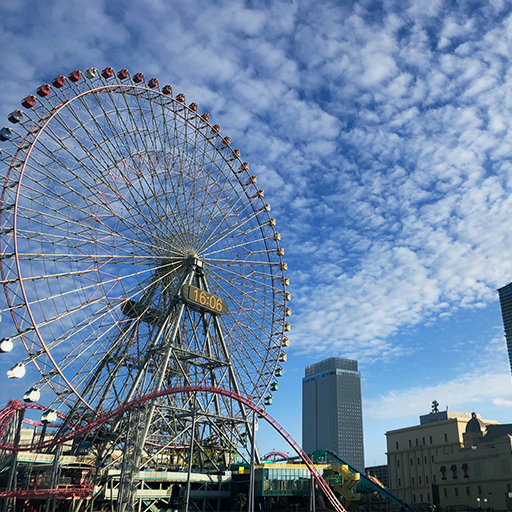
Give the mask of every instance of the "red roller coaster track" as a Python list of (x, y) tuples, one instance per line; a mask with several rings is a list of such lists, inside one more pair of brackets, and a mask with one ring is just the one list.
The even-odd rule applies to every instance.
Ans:
[[(209, 386), (198, 385), (171, 388), (152, 393), (127, 403), (112, 411), (105, 414), (83, 427), (69, 432), (57, 439), (48, 440), (41, 443), (14, 446), (0, 443), (0, 449), (17, 452), (45, 448), (69, 441), (95, 429), (119, 415), (134, 407), (166, 395), (170, 395), (179, 393), (204, 392), (222, 395), (241, 403), (265, 420), (280, 434), (299, 456), (311, 473), (318, 485), (330, 502), (336, 512), (346, 512), (328, 485), (307, 455), (287, 431), (273, 417), (246, 398), (231, 391)], [(11, 401), (0, 413), (0, 438), (2, 437), (16, 412), (21, 409), (31, 408), (46, 409), (42, 406), (34, 404), (24, 404), (19, 401)], [(8, 497), (9, 492), (0, 493), (0, 497)]]
[(289, 457), (287, 454), (277, 451), (272, 451), (263, 456), (263, 460), (267, 461), (273, 458), (274, 458), (274, 461), (276, 458), (283, 459), (289, 459)]

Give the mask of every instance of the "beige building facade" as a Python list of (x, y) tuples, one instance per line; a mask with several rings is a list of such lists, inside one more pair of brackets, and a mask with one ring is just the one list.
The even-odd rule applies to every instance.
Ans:
[(501, 425), (494, 421), (482, 420), (479, 414), (449, 411), (434, 412), (420, 417), (420, 425), (387, 432), (388, 465), (391, 491), (405, 501), (420, 507), (426, 507), (438, 504), (444, 507), (454, 507), (491, 508), (495, 510), (512, 510), (512, 424)]

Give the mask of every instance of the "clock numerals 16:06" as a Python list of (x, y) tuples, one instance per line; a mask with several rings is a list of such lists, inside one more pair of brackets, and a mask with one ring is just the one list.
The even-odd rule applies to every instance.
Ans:
[(190, 304), (201, 308), (216, 314), (223, 314), (227, 312), (227, 304), (225, 300), (201, 289), (191, 285), (185, 284), (182, 288), (182, 297), (184, 301)]

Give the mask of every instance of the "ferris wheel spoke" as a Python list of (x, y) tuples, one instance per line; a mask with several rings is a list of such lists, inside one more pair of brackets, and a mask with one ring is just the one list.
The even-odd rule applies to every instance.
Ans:
[[(36, 260), (45, 261), (53, 261), (51, 262), (65, 261), (75, 263), (92, 261), (99, 259), (109, 259), (122, 260), (126, 258), (126, 255), (106, 254), (95, 254), (91, 255), (79, 254), (67, 254), (59, 253), (55, 254), (43, 253), (35, 253), (19, 252), (18, 255), (29, 260), (38, 261)], [(148, 255), (136, 255), (136, 260), (152, 260), (161, 261), (161, 257)], [(131, 256), (132, 261), (135, 256)], [(130, 263), (130, 260), (126, 261)]]
[[(140, 246), (141, 248), (145, 247), (148, 249), (158, 248), (158, 246), (140, 239), (140, 234), (136, 232), (136, 225), (130, 226), (125, 223), (127, 228), (134, 236), (133, 238), (126, 236), (119, 231), (111, 228), (105, 222), (101, 220), (102, 215), (97, 215), (91, 216), (90, 214), (82, 220), (69, 220), (68, 224), (77, 228), (81, 228), (82, 232), (95, 232), (106, 237), (109, 236), (120, 239), (127, 243)], [(55, 214), (51, 215), (49, 212), (45, 212), (45, 215), (38, 218), (36, 215), (29, 215), (23, 216), (22, 212), (26, 211), (30, 214), (32, 212), (37, 213), (33, 208), (21, 207), (19, 214), (19, 219), (24, 219), (28, 222), (33, 222), (43, 226), (48, 226), (48, 228), (61, 230), (66, 233), (65, 229), (64, 218)], [(62, 222), (62, 227), (46, 222), (52, 218), (57, 222)], [(91, 221), (96, 225), (91, 224), (87, 225), (87, 231), (85, 228), (85, 223)], [(48, 233), (47, 231), (41, 233), (41, 237)], [(79, 232), (73, 231), (74, 236)], [(103, 229), (99, 229), (98, 223)], [(155, 238), (155, 242), (161, 241)], [(77, 211), (82, 211), (78, 207)], [(113, 218), (117, 216), (112, 214)], [(90, 239), (85, 240), (90, 241)]]
[[(56, 339), (50, 348), (54, 349), (61, 344), (68, 341), (72, 335), (80, 332), (80, 330), (87, 328), (91, 326), (95, 317), (101, 318), (103, 311), (99, 311), (89, 317), (89, 318), (93, 320), (85, 321), (84, 325), (79, 325), (70, 331), (71, 335), (64, 337), (60, 339)], [(74, 362), (77, 358), (76, 352), (77, 348), (76, 349), (68, 353), (66, 357), (62, 361), (61, 367), (65, 369)], [(103, 337), (106, 340), (110, 330), (114, 329), (119, 323), (114, 323), (111, 327), (105, 334)], [(89, 337), (91, 340), (96, 339), (102, 339), (96, 335), (96, 331), (93, 331)], [(105, 312), (107, 311), (108, 305), (105, 305)]]
[[(87, 291), (91, 291), (91, 298), (95, 293), (95, 292), (99, 287), (103, 287), (121, 282), (124, 280), (128, 280), (133, 277), (139, 276), (154, 271), (154, 268), (150, 268), (128, 274), (121, 277), (117, 276), (111, 278), (103, 281), (95, 282), (86, 286), (83, 286), (77, 289), (73, 289), (59, 292), (58, 294), (51, 295), (43, 299), (44, 302), (50, 300), (60, 298), (80, 292), (82, 293)], [(92, 304), (86, 301), (75, 309), (69, 310), (70, 311), (78, 311), (83, 308)], [(39, 299), (34, 301), (28, 301), (27, 304), (29, 307), (42, 302)], [(145, 289), (135, 285), (136, 293), (139, 293)], [(105, 300), (104, 296), (97, 300)], [(154, 284), (150, 283), (147, 287), (148, 288)], [(93, 303), (98, 302), (95, 299)], [(56, 316), (53, 320), (57, 320)]]
[[(115, 166), (117, 162), (114, 154), (107, 155), (108, 159), (104, 160), (104, 166), (110, 167)], [(98, 149), (105, 147), (107, 148), (111, 147), (110, 143), (101, 144), (94, 140), (95, 146), (98, 146)], [(112, 191), (113, 195), (116, 195), (117, 191), (107, 182), (102, 182), (108, 189)], [(100, 193), (100, 203), (103, 203), (103, 206), (108, 205), (108, 203)], [(85, 152), (90, 153), (90, 150), (86, 146), (82, 145), (79, 148)], [(91, 172), (90, 175), (97, 182), (99, 177), (96, 173)], [(75, 173), (76, 176), (80, 181), (83, 185), (87, 186), (88, 184), (83, 182)], [(155, 224), (152, 227), (157, 230), (159, 225)], [(150, 207), (149, 203), (147, 203), (147, 199), (143, 197), (146, 202), (146, 206)], [(65, 149), (69, 151), (68, 145), (64, 145)], [(72, 136), (74, 131), (70, 130)]]
[[(243, 260), (236, 258), (204, 258), (204, 261), (210, 264), (219, 264), (224, 265), (228, 267), (235, 267), (239, 266), (242, 267), (261, 266), (265, 267), (272, 266), (277, 266), (281, 263), (274, 263), (263, 260)], [(247, 254), (242, 256), (246, 257), (251, 254)]]
[[(111, 311), (111, 307), (106, 303), (104, 310), (94, 313), (90, 316), (94, 321), (94, 317), (98, 318), (101, 320), (103, 316), (103, 312)], [(106, 335), (109, 334), (109, 331), (114, 328), (119, 326), (120, 322), (116, 320), (112, 325), (106, 332), (104, 338), (107, 339)], [(95, 334), (97, 333), (93, 331), (89, 337), (91, 340), (97, 337), (99, 340), (99, 335)], [(140, 313), (141, 317), (150, 310), (149, 306)], [(90, 321), (84, 325), (84, 328), (92, 326), (92, 321)], [(69, 337), (64, 338), (66, 339), (60, 340), (60, 342), (67, 341)], [(151, 283), (149, 286), (153, 286), (155, 284)], [(72, 331), (76, 333), (76, 328)], [(136, 292), (139, 292), (138, 288)]]
[[(248, 255), (255, 255), (276, 253), (277, 249), (253, 250), (247, 247), (250, 246), (255, 245), (266, 240), (270, 240), (271, 236), (266, 236), (266, 237), (249, 240), (236, 244), (230, 245), (230, 250), (238, 249), (241, 248), (248, 249)], [(210, 257), (216, 255), (220, 253), (225, 252), (225, 248), (220, 248), (215, 251), (205, 252), (203, 253), (204, 257)]]
[[(62, 203), (64, 207), (70, 207), (79, 212), (83, 213), (85, 217), (97, 222), (102, 217), (102, 213), (96, 213), (80, 208), (71, 198), (69, 201), (65, 201), (63, 196), (61, 195), (54, 198), (54, 203)], [(94, 202), (91, 204), (102, 209), (106, 212), (104, 215), (119, 218), (119, 216), (116, 212), (109, 208), (107, 208), (107, 204), (104, 200), (104, 203)], [(132, 231), (133, 235), (137, 236), (135, 220), (132, 228), (124, 219), (124, 224)], [(72, 192), (77, 194), (81, 199), (85, 199), (86, 196), (73, 189), (66, 183), (67, 188)], [(45, 204), (40, 202), (33, 198), (31, 198), (31, 202), (37, 205), (39, 204), (43, 209), (47, 208)], [(50, 188), (46, 187), (41, 182), (37, 185), (50, 192)], [(28, 187), (26, 187), (27, 191), (36, 193), (39, 192)], [(103, 221), (103, 227), (107, 227)]]
[[(195, 166), (196, 177), (197, 175), (197, 169), (199, 169), (199, 173), (204, 173), (204, 177), (203, 179), (204, 183), (210, 183), (210, 188), (211, 186), (211, 169), (215, 167), (216, 157), (216, 153), (212, 152), (211, 158), (208, 167), (210, 170), (207, 172), (204, 165), (199, 166)], [(184, 160), (182, 160), (179, 165), (181, 176), (182, 190), (186, 189), (185, 188), (185, 179), (186, 175), (184, 171), (185, 168), (190, 168), (190, 162), (186, 166)], [(205, 141), (203, 153), (203, 164), (207, 153), (208, 147), (208, 141)], [(203, 210), (201, 211), (200, 218), (202, 218), (206, 205), (206, 201), (203, 201)], [(189, 196), (190, 201), (193, 201), (194, 193), (191, 193)], [(178, 140), (179, 133), (175, 133), (174, 140)], [(178, 155), (182, 155), (182, 151), (175, 149)], [(196, 129), (196, 137), (198, 134), (200, 129)], [(191, 173), (190, 179), (194, 179)], [(190, 159), (193, 156), (187, 155)], [(189, 225), (189, 229), (191, 229), (192, 225)], [(178, 187), (180, 183), (178, 179)], [(205, 193), (207, 192), (205, 188)], [(176, 124), (175, 127), (176, 130)]]
[[(231, 279), (224, 278), (230, 283), (237, 280), (248, 283), (259, 288), (262, 287), (276, 294), (284, 294), (284, 289), (283, 284), (278, 288), (274, 287), (274, 282), (278, 279), (273, 274), (262, 272), (253, 271), (246, 275), (240, 277), (240, 274), (224, 266), (214, 265), (210, 265), (209, 269), (217, 269), (217, 271), (211, 270), (214, 272), (231, 276)], [(257, 276), (261, 279), (256, 279)]]
[[(103, 352), (95, 352), (90, 354), (88, 359), (81, 362), (82, 373), (76, 375), (77, 378), (71, 381), (75, 388), (87, 402), (101, 410), (107, 400), (109, 394), (113, 392), (116, 398), (120, 398), (123, 387), (128, 386), (128, 380), (124, 380), (120, 384), (121, 389), (118, 390), (115, 384), (118, 375), (123, 365), (122, 364), (123, 355), (118, 356), (119, 361), (114, 368), (108, 367), (106, 381), (101, 379), (102, 372), (105, 368), (105, 365), (111, 357), (115, 357), (115, 350), (120, 349), (126, 349), (122, 346), (127, 336), (119, 336), (109, 348)], [(74, 363), (82, 358), (83, 353), (76, 353), (73, 358), (70, 356), (63, 360), (64, 369), (71, 368)], [(87, 373), (83, 371), (86, 367), (89, 369)], [(102, 385), (94, 387), (96, 383), (100, 383)], [(105, 342), (110, 339), (105, 337)]]
[[(208, 245), (204, 244), (201, 251), (206, 252), (215, 245), (217, 245), (231, 235), (240, 233), (239, 230), (246, 224), (251, 221), (255, 219), (262, 210), (256, 210), (258, 211), (249, 212), (249, 215), (244, 219), (233, 225), (228, 227), (225, 231), (221, 232), (210, 242), (210, 237), (208, 240)], [(247, 234), (251, 232), (263, 228), (259, 223), (248, 231), (242, 233)]]
[[(221, 228), (221, 227), (227, 220), (232, 215), (239, 203), (241, 203), (245, 196), (245, 192), (237, 194), (237, 199), (225, 213), (223, 217), (220, 222), (217, 222), (217, 224), (203, 243), (203, 247), (207, 246), (210, 242), (210, 241)], [(251, 200), (248, 205), (245, 205), (245, 209), (252, 208), (252, 212), (258, 212), (261, 210), (255, 210), (253, 206), (253, 201)]]
[[(233, 295), (229, 293), (228, 288), (237, 292), (237, 293), (244, 298), (238, 303), (238, 307), (242, 307), (242, 303), (244, 299), (249, 299), (257, 304), (258, 308), (259, 309), (253, 308), (254, 312), (262, 319), (267, 318), (267, 315), (274, 313), (274, 304), (269, 305), (257, 299), (258, 295), (253, 287), (249, 292), (235, 285), (217, 273), (212, 271), (212, 273), (217, 277), (216, 281), (219, 289), (223, 291), (226, 296)], [(225, 282), (226, 287), (221, 284), (220, 281)], [(262, 310), (267, 314), (262, 314)], [(265, 297), (264, 293), (260, 294)]]
[[(39, 153), (61, 169), (73, 173), (73, 179), (81, 183), (85, 188), (90, 188), (90, 183), (84, 181), (78, 170), (79, 169), (83, 171), (87, 177), (97, 180), (102, 177), (93, 166), (88, 165), (86, 160), (77, 158), (73, 151), (74, 147), (69, 144), (69, 140), (64, 142), (61, 137), (50, 128), (46, 133), (49, 141), (53, 141), (65, 154), (61, 156), (52, 148), (48, 147), (44, 140), (39, 140), (36, 149)], [(77, 142), (79, 150), (85, 154), (90, 162), (98, 162), (98, 155), (107, 169), (116, 164), (116, 161), (105, 160), (104, 157), (102, 144), (95, 142), (94, 147), (98, 154), (92, 152), (90, 148), (83, 144), (72, 134), (69, 138)], [(36, 158), (32, 158), (39, 166), (38, 171), (48, 170), (46, 166)], [(69, 162), (76, 166), (71, 168), (66, 161), (61, 158), (69, 157)], [(71, 128), (69, 133), (73, 134)], [(106, 142), (107, 147), (110, 142)], [(94, 189), (90, 191), (94, 194)], [(54, 176), (53, 179), (59, 179)]]
[[(79, 346), (74, 346), (72, 350), (67, 352), (61, 360), (60, 369), (63, 372), (81, 356), (80, 350), (83, 354), (88, 349), (86, 344)], [(40, 349), (29, 357), (25, 362), (46, 356), (46, 350), (55, 350), (70, 340), (71, 338), (68, 330), (68, 336), (62, 336), (56, 339), (44, 349)], [(101, 343), (101, 345), (95, 349), (95, 355), (100, 353), (100, 348), (105, 346), (102, 339), (108, 339), (108, 333), (116, 327), (113, 326), (98, 338), (93, 338), (91, 333), (88, 339)], [(90, 323), (77, 325), (75, 330), (72, 331), (75, 333), (79, 333), (84, 329), (89, 328), (92, 322), (88, 322)], [(55, 373), (52, 365), (49, 374)], [(80, 375), (76, 373), (74, 377), (78, 377)], [(73, 382), (74, 378), (70, 378), (70, 382)], [(97, 332), (93, 330), (93, 334)], [(112, 346), (113, 349), (116, 346)]]
[[(127, 102), (127, 95), (123, 93), (122, 97), (126, 103), (127, 111), (131, 122), (133, 127), (137, 127), (138, 123), (133, 117), (133, 113), (129, 106)], [(143, 140), (143, 145), (145, 153), (149, 156), (152, 151), (144, 139)], [(112, 93), (109, 91), (110, 96), (116, 112), (120, 113), (119, 112), (116, 102), (112, 99)], [(146, 185), (151, 189), (151, 183), (147, 180), (145, 175), (141, 175)], [(125, 127), (124, 121), (125, 117), (120, 115), (119, 118)], [(145, 117), (140, 115), (140, 122), (145, 122)], [(138, 96), (137, 99), (140, 111), (142, 109)], [(146, 124), (147, 131), (149, 131), (149, 126), (148, 128)], [(154, 192), (155, 197), (157, 192)], [(175, 221), (179, 219), (176, 217)], [(162, 146), (162, 151), (164, 148)], [(155, 215), (157, 218), (159, 216)]]
[[(48, 157), (53, 160), (55, 164), (67, 169), (73, 176), (73, 180), (76, 181), (85, 188), (81, 191), (70, 186), (71, 180), (62, 180), (62, 178), (52, 173), (50, 167), (40, 162), (35, 158), (31, 159), (38, 165), (36, 166), (32, 163), (26, 164), (25, 168), (29, 170), (33, 170), (38, 178), (33, 180), (39, 188), (30, 187), (30, 185), (24, 184), (24, 191), (31, 192), (32, 196), (27, 196), (31, 201), (35, 201), (34, 195), (45, 193), (52, 197), (52, 201), (56, 201), (65, 205), (73, 207), (78, 205), (72, 200), (67, 201), (62, 194), (56, 194), (52, 188), (46, 185), (46, 182), (40, 178), (45, 177), (49, 183), (55, 184), (57, 188), (62, 187), (68, 190), (74, 197), (79, 198), (86, 204), (90, 204), (103, 209), (110, 213), (109, 205), (103, 199), (103, 198), (94, 191), (88, 197), (85, 187), (90, 187), (90, 184), (82, 179), (77, 172), (67, 167), (54, 156), (49, 153)], [(91, 199), (91, 195), (96, 197), (100, 200), (97, 202)], [(94, 215), (90, 211), (88, 215)], [(40, 203), (45, 207), (45, 203)]]
[[(238, 338), (245, 341), (245, 345), (233, 343), (233, 350), (241, 353), (248, 357), (247, 361), (252, 361), (251, 354), (258, 354), (260, 349), (259, 344), (261, 339), (256, 332), (253, 331), (250, 326), (250, 322), (243, 324), (238, 319), (233, 319), (232, 328), (238, 333)], [(238, 364), (247, 367), (244, 359), (238, 361)], [(229, 336), (234, 336), (231, 332)], [(247, 375), (251, 375), (249, 371)], [(243, 313), (240, 315), (244, 316)]]
[[(102, 250), (108, 254), (112, 255), (112, 253), (107, 250), (113, 246), (108, 241), (111, 235), (91, 239), (74, 237), (65, 232), (61, 233), (57, 232), (46, 232), (39, 240), (35, 238), (41, 234), (37, 231), (19, 228), (17, 230), (18, 239), (25, 237), (33, 243), (37, 242), (40, 245), (51, 244), (58, 247), (60, 246), (69, 248), (69, 242), (73, 242), (77, 244), (73, 249), (82, 254), (86, 254), (80, 247), (87, 243), (86, 247), (90, 247), (97, 251), (98, 249)], [(133, 254), (133, 246), (128, 247), (128, 249), (124, 249), (122, 245), (116, 243), (115, 248), (118, 252), (125, 253), (127, 257)]]
[(253, 327), (255, 323), (253, 318), (246, 312), (248, 311), (242, 309), (239, 313), (239, 315), (234, 322), (234, 327), (239, 333), (240, 336), (242, 333), (245, 340), (250, 343), (250, 347), (258, 354), (258, 346), (254, 344), (252, 340), (257, 340), (257, 344), (262, 339), (262, 335), (257, 333), (262, 330), (262, 334), (269, 339), (273, 335), (272, 330), (257, 324)]

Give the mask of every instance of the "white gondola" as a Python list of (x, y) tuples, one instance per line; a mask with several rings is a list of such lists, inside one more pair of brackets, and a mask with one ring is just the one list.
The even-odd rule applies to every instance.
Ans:
[(0, 353), (7, 353), (12, 351), (13, 347), (14, 346), (12, 341), (11, 338), (3, 338), (0, 342)]
[(51, 409), (46, 410), (41, 416), (41, 422), (46, 423), (44, 422), (49, 423), (51, 424), (56, 422), (57, 420), (57, 412)]
[(24, 394), (23, 399), (25, 402), (32, 403), (38, 402), (40, 398), (40, 392), (38, 388), (32, 387)]
[(7, 374), (8, 378), (13, 379), (17, 379), (22, 378), (25, 374), (26, 372), (25, 365), (21, 363), (18, 363), (18, 364), (14, 366), (7, 371)]

